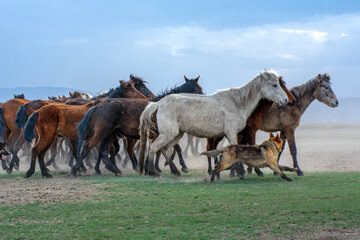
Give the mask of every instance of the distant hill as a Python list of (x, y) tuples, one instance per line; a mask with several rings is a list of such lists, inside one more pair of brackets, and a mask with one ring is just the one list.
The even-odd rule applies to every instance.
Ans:
[[(48, 96), (56, 96), (60, 95), (61, 96), (66, 95), (64, 96), (69, 96), (69, 91), (72, 92), (76, 91), (83, 92), (87, 92), (82, 90), (70, 88), (52, 87), (18, 87), (16, 88), (0, 88), (0, 102), (4, 102), (14, 97), (14, 94), (18, 95), (24, 93), (25, 97), (30, 100), (44, 99), (48, 99)], [(92, 95), (97, 95), (97, 93), (89, 92), (88, 93)]]
[[(339, 106), (336, 108), (331, 108), (322, 103), (321, 103), (316, 100), (313, 102), (305, 112), (301, 120), (302, 123), (337, 123), (360, 124), (360, 97), (355, 97), (351, 98), (339, 98)], [(33, 100), (40, 99), (46, 99), (50, 96), (56, 96), (61, 95), (69, 96), (69, 91), (73, 92), (74, 91), (87, 92), (82, 90), (69, 88), (45, 87), (36, 87), (32, 88), (28, 87), (19, 87), (17, 88), (0, 88), (0, 102), (4, 102), (9, 99), (13, 98), (13, 94), (19, 94), (24, 93), (27, 99)], [(92, 96), (97, 95), (97, 93), (89, 92)]]

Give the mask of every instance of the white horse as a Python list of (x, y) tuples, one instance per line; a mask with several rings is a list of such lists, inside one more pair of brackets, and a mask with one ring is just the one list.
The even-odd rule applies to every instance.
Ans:
[[(158, 150), (162, 150), (165, 157), (168, 162), (172, 172), (176, 175), (180, 174), (170, 158), (172, 152), (172, 148), (181, 138), (185, 132), (197, 137), (210, 138), (224, 136), (229, 140), (230, 144), (237, 144), (237, 133), (241, 131), (246, 125), (247, 119), (256, 107), (258, 103), (263, 97), (280, 104), (286, 104), (288, 99), (279, 84), (278, 76), (273, 72), (265, 71), (257, 76), (242, 87), (221, 90), (211, 95), (185, 94), (174, 94), (165, 97), (158, 102), (152, 102), (147, 105), (140, 118), (140, 155), (139, 159), (140, 167), (140, 174), (142, 174), (144, 162), (146, 143), (150, 129), (156, 128), (158, 135), (156, 139), (151, 145), (149, 151), (149, 175), (159, 176), (154, 167), (153, 159), (155, 154)], [(156, 118), (156, 122), (152, 121)]]

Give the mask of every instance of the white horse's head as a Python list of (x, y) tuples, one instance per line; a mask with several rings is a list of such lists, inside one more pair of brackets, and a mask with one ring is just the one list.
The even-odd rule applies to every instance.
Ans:
[(281, 105), (285, 104), (289, 101), (287, 96), (280, 86), (279, 81), (279, 79), (276, 72), (274, 71), (269, 71), (265, 70), (265, 71), (260, 73), (259, 77), (261, 78), (260, 90), (264, 98), (265, 98)]

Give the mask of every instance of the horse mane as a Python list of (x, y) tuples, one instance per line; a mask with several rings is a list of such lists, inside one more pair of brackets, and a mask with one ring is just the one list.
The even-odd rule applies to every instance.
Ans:
[(304, 83), (298, 86), (296, 86), (290, 89), (290, 91), (296, 98), (300, 98), (304, 96), (306, 94), (314, 90), (319, 83), (319, 80), (322, 80), (330, 84), (330, 75), (327, 73), (323, 73), (325, 74), (320, 74)]
[[(125, 86), (121, 84), (113, 90), (109, 95), (109, 98), (117, 98), (121, 96), (123, 92), (124, 94), (125, 90)], [(125, 82), (128, 83), (130, 82)]]
[(176, 86), (170, 89), (167, 89), (161, 90), (159, 94), (152, 99), (153, 102), (157, 102), (158, 101), (164, 97), (171, 94), (184, 93), (196, 93), (197, 90), (196, 87), (199, 87), (201, 91), (203, 91), (202, 90), (201, 86), (194, 84), (194, 82), (190, 81), (188, 81), (186, 82), (180, 86)]
[(144, 82), (143, 78), (136, 76), (133, 74), (131, 74), (130, 77), (130, 82), (134, 82), (132, 83), (138, 82), (138, 84), (140, 84), (149, 83), (145, 81)]

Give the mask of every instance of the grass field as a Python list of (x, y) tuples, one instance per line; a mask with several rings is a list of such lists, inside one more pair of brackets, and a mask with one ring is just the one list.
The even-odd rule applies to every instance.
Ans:
[[(165, 172), (159, 180), (132, 174), (117, 178), (112, 175), (79, 177), (72, 183), (84, 187), (91, 185), (97, 185), (97, 193), (79, 202), (50, 203), (38, 202), (27, 204), (0, 206), (0, 239), (223, 239), (360, 239), (360, 173), (309, 173), (302, 177), (295, 177), (294, 182), (287, 182), (276, 176), (268, 174), (263, 178), (251, 176), (244, 180), (231, 179), (222, 174), (222, 180), (211, 184), (204, 182), (204, 173), (192, 173), (177, 179)], [(0, 174), (0, 179), (5, 183), (11, 181), (23, 182), (22, 173), (10, 175)], [(38, 174), (27, 180), (34, 184), (50, 180), (42, 179)], [(71, 177), (63, 175), (63, 179)]]

